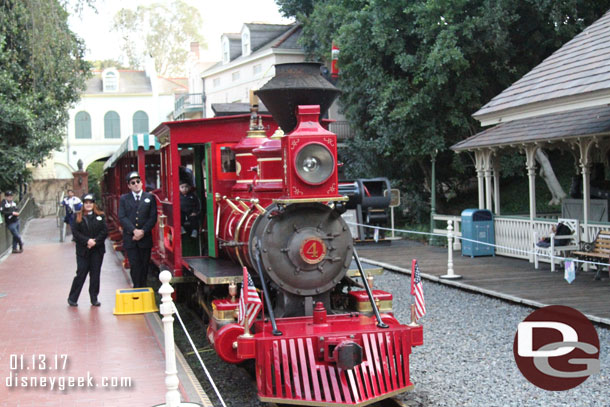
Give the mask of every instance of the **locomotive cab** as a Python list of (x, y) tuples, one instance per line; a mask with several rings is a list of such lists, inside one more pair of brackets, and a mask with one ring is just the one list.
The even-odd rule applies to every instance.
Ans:
[[(239, 146), (250, 127), (250, 118), (247, 114), (217, 118), (170, 122), (164, 123), (152, 131), (162, 143), (161, 154), (162, 169), (164, 174), (161, 187), (163, 198), (161, 202), (161, 226), (159, 244), (162, 253), (159, 263), (169, 268), (176, 277), (181, 277), (188, 282), (200, 280), (208, 284), (233, 284), (241, 281), (240, 269), (234, 264), (222, 259), (222, 249), (223, 245), (221, 228), (218, 220), (223, 208), (223, 197), (233, 196), (235, 185), (246, 185), (240, 182), (240, 167)], [(186, 172), (201, 204), (197, 237), (181, 233), (180, 183), (184, 181)], [(261, 118), (261, 125), (265, 124), (270, 131), (275, 129), (269, 116)]]

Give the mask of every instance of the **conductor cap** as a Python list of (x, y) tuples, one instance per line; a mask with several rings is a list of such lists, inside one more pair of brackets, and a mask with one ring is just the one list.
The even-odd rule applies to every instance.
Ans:
[(126, 178), (126, 182), (130, 183), (129, 182), (133, 179), (136, 178), (140, 179), (140, 176), (138, 172), (137, 171), (133, 171), (129, 173)]
[(13, 195), (13, 191), (12, 190), (8, 190), (4, 192), (5, 196), (11, 196)]
[(88, 201), (95, 202), (95, 198), (93, 194), (87, 193), (89, 194), (84, 195), (82, 199), (83, 202)]

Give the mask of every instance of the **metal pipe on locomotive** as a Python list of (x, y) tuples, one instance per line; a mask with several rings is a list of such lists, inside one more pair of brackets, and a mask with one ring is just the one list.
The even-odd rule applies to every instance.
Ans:
[[(409, 373), (409, 357), (412, 347), (423, 344), (423, 327), (401, 325), (392, 314), (392, 293), (368, 289), (366, 278), (359, 283), (347, 275), (354, 251), (352, 236), (342, 216), (347, 198), (339, 193), (336, 135), (328, 131), (328, 121), (319, 120), (338, 94), (338, 90), (319, 74), (319, 64), (276, 64), (276, 76), (256, 93), (272, 114), (273, 120), (252, 110), (251, 115), (163, 123), (152, 132), (162, 144), (158, 166), (163, 184), (156, 191), (161, 222), (152, 260), (161, 267), (169, 267), (182, 288), (191, 287), (209, 316), (208, 338), (221, 358), (230, 363), (254, 360), (259, 397), (263, 401), (293, 404), (330, 405), (365, 405), (412, 388)], [(188, 149), (192, 149), (195, 176), (203, 180), (198, 186), (205, 194), (206, 216), (202, 225), (208, 251), (202, 256), (183, 256), (178, 195), (179, 167)], [(241, 265), (249, 268), (257, 286), (264, 288), (270, 305), (252, 327), (252, 336), (236, 320), (238, 301), (237, 283), (242, 282)], [(106, 173), (109, 185), (117, 176), (110, 171)]]

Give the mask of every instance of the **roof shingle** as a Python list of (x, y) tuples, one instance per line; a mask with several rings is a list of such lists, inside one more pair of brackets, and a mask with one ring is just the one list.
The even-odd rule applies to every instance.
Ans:
[(505, 147), (512, 144), (522, 144), (563, 139), (598, 134), (610, 134), (610, 107), (606, 105), (549, 114), (512, 121), (497, 125), (453, 145), (451, 149), (455, 151), (462, 151), (487, 147), (501, 146)]

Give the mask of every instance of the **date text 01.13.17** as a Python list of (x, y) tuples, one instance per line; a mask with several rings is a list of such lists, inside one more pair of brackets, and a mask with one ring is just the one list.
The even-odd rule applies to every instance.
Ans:
[(55, 354), (51, 355), (39, 354), (26, 355), (22, 354), (10, 354), (9, 365), (10, 370), (37, 370), (41, 371), (50, 370), (65, 370), (68, 362), (68, 354)]

